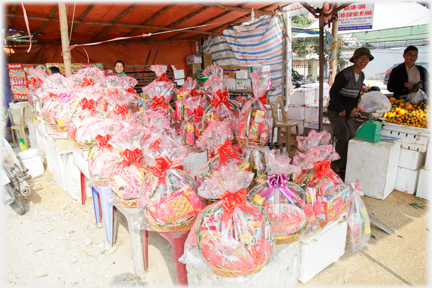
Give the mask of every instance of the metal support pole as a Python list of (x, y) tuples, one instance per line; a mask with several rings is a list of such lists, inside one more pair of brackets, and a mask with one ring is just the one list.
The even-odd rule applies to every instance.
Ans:
[(67, 10), (66, 4), (59, 4), (59, 13), (60, 27), (61, 35), (62, 51), (65, 69), (65, 75), (68, 76), (72, 74), (71, 65), (70, 51), (69, 38), (68, 31)]
[[(331, 61), (331, 64), (332, 72), (329, 79), (329, 85), (331, 86), (334, 82), (335, 77), (337, 73), (336, 69), (337, 65), (337, 59), (339, 47), (336, 44), (333, 50), (333, 53)], [(332, 34), (334, 42), (336, 43), (338, 38), (338, 26), (339, 20), (338, 20), (332, 23)]]
[(323, 117), (323, 95), (324, 63), (324, 17), (322, 13), (321, 11), (319, 18), (319, 125), (318, 129), (320, 133), (322, 131)]

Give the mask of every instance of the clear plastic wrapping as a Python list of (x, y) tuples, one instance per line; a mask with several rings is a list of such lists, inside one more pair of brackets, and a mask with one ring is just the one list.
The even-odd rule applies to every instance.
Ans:
[(270, 221), (266, 212), (259, 206), (246, 200), (246, 189), (252, 180), (253, 174), (249, 172), (236, 172), (237, 167), (225, 167), (226, 170), (221, 170), (199, 188), (199, 193), (209, 192), (219, 196), (221, 200), (205, 208), (198, 216), (195, 223), (190, 232), (185, 245), (185, 252), (182, 258), (183, 262), (193, 265), (200, 262), (193, 258), (197, 249), (215, 273), (224, 277), (235, 277), (247, 275), (261, 270), (269, 260), (272, 254), (274, 245), (274, 239), (271, 229)]
[(155, 159), (159, 156), (163, 157), (167, 157), (171, 160), (178, 159), (182, 159), (187, 157), (188, 153), (184, 146), (165, 135), (152, 133), (145, 141), (143, 148), (145, 156), (145, 160), (146, 164), (150, 167), (156, 165)]
[(360, 111), (368, 113), (385, 113), (391, 110), (392, 106), (391, 102), (390, 101), (387, 97), (386, 95), (381, 92), (377, 91), (373, 91), (366, 93), (361, 97), (361, 101), (358, 107)]
[(82, 87), (88, 86), (92, 86), (96, 84), (99, 84), (102, 79), (105, 78), (104, 72), (98, 68), (90, 67), (82, 69), (81, 69), (75, 74), (71, 76), (74, 76), (73, 79), (77, 84), (78, 85)]
[(359, 184), (358, 179), (355, 184), (351, 182), (350, 193), (350, 206), (346, 217), (347, 219), (348, 225), (346, 243), (346, 249), (352, 252), (360, 251), (366, 244), (369, 240), (371, 236), (370, 221), (366, 206), (362, 199), (363, 193)]
[(30, 68), (28, 73), (29, 87), (32, 90), (36, 90), (41, 87), (45, 80), (47, 76), (45, 72), (43, 70), (36, 68)]
[(79, 144), (81, 148), (89, 148), (98, 142), (96, 139), (97, 135), (104, 136), (108, 134), (112, 136), (123, 130), (127, 123), (119, 121), (113, 119), (103, 118), (97, 118), (91, 117), (84, 120), (81, 127), (77, 128), (75, 137), (75, 141)]
[(112, 137), (108, 142), (111, 146), (119, 152), (122, 160), (114, 164), (108, 180), (108, 185), (112, 190), (114, 195), (121, 205), (127, 207), (137, 207), (137, 203), (142, 182), (145, 174), (148, 169), (143, 158), (143, 145), (148, 136), (148, 131), (146, 128), (136, 125), (132, 125), (127, 127)]
[(269, 72), (263, 72), (258, 75), (255, 73), (251, 74), (252, 83), (253, 83), (254, 98), (247, 102), (241, 111), (240, 114), (237, 128), (236, 137), (241, 147), (246, 148), (258, 146), (265, 146), (269, 140), (270, 136), (270, 120), (271, 116), (264, 104), (266, 104), (266, 90), (271, 76)]
[(162, 111), (143, 110), (135, 113), (133, 117), (136, 124), (141, 125), (149, 129), (151, 133), (162, 134), (172, 138), (176, 135), (174, 129), (170, 127), (170, 123), (166, 116), (164, 115)]

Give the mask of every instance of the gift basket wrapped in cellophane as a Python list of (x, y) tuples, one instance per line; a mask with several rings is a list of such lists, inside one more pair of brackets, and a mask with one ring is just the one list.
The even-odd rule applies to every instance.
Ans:
[(175, 138), (175, 133), (174, 129), (170, 126), (170, 122), (161, 110), (154, 111), (152, 110), (143, 110), (135, 113), (133, 118), (135, 123), (144, 127), (148, 128), (151, 133), (162, 134), (167, 136), (171, 138)]
[(171, 81), (166, 73), (167, 69), (167, 65), (152, 65), (149, 69), (155, 73), (157, 78), (148, 85), (147, 86), (143, 88), (143, 92), (147, 95), (147, 98), (152, 99), (153, 99), (153, 95), (151, 98), (148, 94), (148, 90), (153, 89), (154, 89), (154, 86), (164, 86), (168, 89), (169, 93), (169, 94), (165, 95), (164, 97), (167, 104), (174, 100), (175, 99), (177, 94), (176, 89), (176, 85)]
[(76, 130), (81, 127), (83, 122), (86, 118), (95, 117), (102, 118), (107, 117), (106, 113), (102, 110), (101, 111), (99, 103), (103, 96), (102, 90), (97, 86), (86, 86), (84, 87), (79, 87), (74, 90), (76, 97), (76, 104), (71, 116), (68, 128), (68, 137), (74, 139), (76, 134)]
[(205, 109), (207, 105), (207, 101), (204, 100), (204, 92), (196, 90), (197, 81), (192, 79), (191, 77), (188, 77), (185, 82), (180, 89), (177, 89), (176, 113), (175, 119), (178, 121), (183, 121), (189, 117), (192, 113), (190, 110), (186, 101), (192, 99), (193, 102), (197, 101), (197, 97), (201, 98), (202, 100), (201, 106)]
[[(113, 165), (121, 160), (122, 157), (119, 151), (115, 149), (108, 143), (114, 135), (115, 135), (130, 125), (125, 122), (118, 121), (107, 118), (102, 118), (104, 119), (96, 120), (99, 128), (94, 128), (98, 134), (94, 137), (96, 141), (96, 145), (91, 146), (88, 156), (88, 163), (90, 178), (95, 185), (104, 187), (108, 186), (108, 181)], [(98, 118), (89, 118), (93, 120)]]
[(134, 113), (130, 105), (135, 98), (135, 93), (123, 92), (113, 97), (108, 97), (104, 95), (102, 98), (103, 100), (103, 110), (110, 118), (129, 122), (133, 122)]
[(76, 130), (75, 141), (78, 147), (82, 149), (88, 149), (97, 143), (96, 136), (99, 135), (104, 136), (108, 134), (112, 136), (116, 134), (121, 131), (125, 127), (125, 123), (115, 119), (105, 118), (91, 117), (85, 119), (80, 127)]
[[(206, 77), (207, 77), (207, 80), (204, 85), (204, 88), (206, 91), (212, 89), (213, 84), (215, 84), (216, 83), (212, 81), (216, 78), (223, 79), (224, 79), (224, 82), (226, 82), (226, 78), (222, 78), (223, 74), (223, 69), (220, 67), (216, 65), (210, 65), (203, 70), (202, 74)], [(215, 99), (210, 99), (208, 100), (212, 101)]]
[(196, 177), (198, 184), (201, 184), (204, 180), (208, 178), (223, 165), (235, 164), (240, 166), (242, 162), (240, 149), (232, 144), (232, 140), (234, 136), (229, 124), (226, 122), (218, 122), (210, 124), (197, 144), (203, 151), (207, 151), (211, 157), (206, 164), (198, 170)]
[(265, 153), (270, 149), (267, 147), (260, 147), (252, 147), (243, 149), (244, 166), (247, 167), (249, 171), (254, 173), (254, 177), (250, 188), (251, 188), (267, 180), (267, 175), (268, 175), (266, 158)]
[(203, 129), (203, 125), (202, 120), (204, 112), (205, 106), (205, 102), (199, 95), (198, 97), (188, 98), (185, 102), (185, 112), (187, 116), (185, 120), (181, 125), (181, 132), (182, 140), (183, 144), (188, 151), (196, 153), (202, 152), (201, 148), (197, 146), (197, 141), (202, 137)]
[(270, 136), (270, 120), (271, 116), (264, 104), (267, 104), (266, 96), (266, 92), (271, 76), (270, 72), (261, 72), (257, 74), (254, 71), (251, 75), (254, 97), (246, 103), (240, 113), (236, 134), (236, 138), (242, 148), (245, 148), (259, 146), (265, 146), (269, 140)]
[[(331, 162), (340, 158), (331, 145), (327, 145), (330, 139), (330, 134), (326, 131), (318, 133), (312, 129), (307, 136), (297, 136), (298, 146), (301, 152), (297, 151), (294, 160), (294, 164), (302, 169), (302, 173), (294, 177), (295, 183), (303, 187), (306, 192), (308, 204), (312, 206), (317, 220), (322, 229), (328, 223), (338, 218), (339, 215), (346, 210), (349, 205), (349, 199), (348, 197), (349, 189), (340, 178), (337, 174), (332, 171), (330, 167)], [(320, 230), (310, 227), (311, 229), (305, 233), (306, 236), (313, 235), (315, 231)]]
[(229, 93), (225, 83), (222, 76), (219, 77), (214, 77), (209, 81), (212, 81), (209, 91), (210, 99), (213, 99), (207, 107), (204, 112), (202, 120), (203, 122), (203, 128), (206, 129), (210, 123), (215, 122), (228, 122), (233, 130), (236, 125), (238, 110), (234, 103), (229, 100)]
[(74, 92), (63, 92), (59, 93), (56, 97), (52, 97), (48, 100), (46, 100), (44, 105), (40, 112), (40, 115), (43, 120), (54, 128), (58, 132), (63, 132), (67, 131), (71, 120), (72, 114), (78, 104), (78, 99)]
[(148, 171), (149, 167), (145, 164), (143, 150), (144, 143), (149, 136), (148, 128), (136, 125), (130, 125), (112, 137), (108, 142), (111, 146), (119, 152), (122, 158), (120, 160), (113, 164), (108, 181), (108, 185), (112, 191), (115, 197), (122, 207), (137, 207), (137, 203), (140, 193), (141, 186), (145, 175)]
[(266, 150), (265, 153), (268, 171), (268, 175), (266, 181), (262, 182), (250, 190), (249, 194), (257, 204), (263, 205), (269, 216), (272, 225), (271, 228), (276, 240), (276, 244), (288, 244), (299, 240), (306, 226), (306, 216), (304, 209), (306, 204), (304, 200), (305, 196), (304, 190), (299, 186), (290, 181), (290, 176), (294, 174), (301, 174), (301, 169), (293, 165), (289, 164), (290, 160), (287, 155), (276, 155), (274, 150)]
[(202, 197), (216, 198), (220, 200), (208, 206), (198, 215), (186, 241), (184, 254), (181, 258), (181, 262), (192, 265), (198, 265), (197, 270), (200, 265), (209, 265), (217, 275), (232, 278), (255, 273), (261, 270), (268, 262), (272, 255), (275, 246), (269, 217), (262, 206), (248, 200), (246, 196), (248, 187), (253, 177), (253, 173), (240, 170), (235, 164), (223, 167), (201, 185), (198, 190), (198, 194)]
[(151, 229), (161, 232), (175, 232), (189, 230), (198, 212), (202, 210), (204, 206), (203, 202), (196, 193), (197, 188), (197, 184), (187, 172), (183, 170), (183, 164), (179, 161), (187, 156), (187, 151), (180, 145), (167, 136), (154, 134), (146, 142), (144, 149), (147, 163), (151, 166), (150, 171), (145, 177), (143, 182), (139, 204), (139, 208), (143, 210)]
[(68, 78), (74, 81), (79, 87), (93, 86), (100, 83), (100, 82), (105, 76), (104, 72), (98, 68), (90, 67), (82, 69), (81, 69), (75, 74), (70, 75)]

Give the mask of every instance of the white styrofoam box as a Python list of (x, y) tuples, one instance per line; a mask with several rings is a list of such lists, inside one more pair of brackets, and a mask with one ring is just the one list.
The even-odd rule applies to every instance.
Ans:
[(177, 84), (175, 85), (181, 86), (185, 83), (185, 79), (174, 79), (174, 82)]
[[(297, 120), (299, 133), (297, 136), (299, 135), (303, 135), (304, 131), (304, 121), (302, 120)], [(297, 133), (296, 128), (297, 127), (292, 127), (291, 130), (291, 134), (295, 134)]]
[(184, 69), (179, 69), (179, 70), (173, 65), (170, 66), (172, 67), (174, 74), (174, 79), (183, 79), (185, 78), (185, 74)]
[(305, 121), (312, 122), (320, 121), (319, 120), (319, 106), (315, 104), (308, 104), (310, 105), (305, 105)]
[(90, 175), (88, 167), (88, 156), (89, 150), (86, 150), (78, 149), (74, 151), (73, 150), (72, 156), (73, 154), (73, 161), (76, 166), (80, 171), (80, 172), (84, 174), (86, 178), (90, 179)]
[(395, 186), (400, 150), (400, 139), (393, 143), (384, 141), (373, 143), (354, 139), (350, 139), (348, 146), (348, 151), (345, 178), (345, 184), (350, 185), (350, 183), (354, 183), (358, 180), (365, 195), (378, 199), (383, 200), (392, 192)]
[(404, 148), (417, 151), (424, 152), (426, 151), (429, 140), (430, 133), (427, 128), (423, 128), (404, 125), (397, 124), (386, 122), (384, 122), (381, 132), (381, 135), (401, 138), (401, 147)]
[(432, 141), (429, 141), (428, 144), (426, 154), (425, 164), (425, 168), (429, 170), (432, 170), (432, 152), (428, 153), (428, 151), (432, 151)]
[(298, 120), (305, 120), (305, 106), (303, 105), (295, 105), (291, 104), (289, 105), (288, 106), (288, 117), (289, 119)]
[(414, 170), (424, 166), (425, 160), (426, 152), (423, 152), (401, 148), (399, 160), (398, 165), (400, 167), (409, 169)]
[(311, 89), (313, 88), (298, 88), (290, 91), (290, 104), (305, 105), (314, 103), (314, 90)]
[(198, 173), (198, 170), (207, 164), (207, 153), (205, 150), (204, 152), (198, 153), (189, 153), (187, 157), (182, 159), (181, 161), (184, 165), (186, 168), (190, 169), (191, 172), (189, 173), (192, 178)]
[(29, 132), (28, 142), (30, 143), (30, 147), (32, 148), (36, 148), (36, 144), (38, 141), (38, 136), (37, 129), (33, 124), (31, 120), (25, 119), (25, 123), (27, 124)]
[(235, 79), (236, 81), (236, 89), (239, 90), (251, 90), (251, 80), (249, 79)]
[(302, 237), (300, 241), (301, 245), (300, 260), (300, 270), (298, 280), (305, 283), (327, 267), (332, 263), (337, 261), (345, 252), (345, 247), (347, 228), (347, 220), (343, 217), (339, 217), (339, 219), (327, 224), (322, 231), (317, 234), (310, 237), (311, 238)]
[(432, 198), (430, 195), (431, 191), (430, 186), (431, 181), (430, 180), (432, 176), (432, 171), (428, 169), (424, 168), (421, 168), (419, 174), (418, 181), (416, 189), (416, 196), (427, 200), (432, 200)]
[(411, 195), (415, 193), (417, 185), (420, 168), (414, 170), (405, 168), (398, 167), (397, 169), (397, 173), (395, 185), (394, 189)]
[(226, 82), (225, 82), (228, 89), (231, 90), (235, 90), (236, 88), (236, 79), (234, 78), (228, 78)]
[(187, 65), (193, 64), (197, 64), (202, 63), (202, 57), (200, 56), (193, 55), (189, 55), (187, 56), (186, 57)]
[(279, 245), (276, 246), (271, 260), (258, 272), (244, 276), (232, 278), (224, 277), (215, 274), (209, 265), (205, 263), (202, 255), (196, 255), (197, 249), (195, 249), (196, 253), (192, 253), (188, 255), (198, 259), (194, 263), (201, 264), (198, 268), (190, 264), (186, 265), (188, 281), (189, 287), (237, 287), (240, 285), (244, 287), (294, 287), (297, 283), (297, 279), (299, 274), (300, 258), (300, 240), (291, 244)]
[(236, 76), (236, 79), (248, 79), (249, 77), (249, 71), (247, 70), (239, 70), (235, 72)]
[(263, 72), (271, 72), (271, 70), (270, 65), (258, 65), (254, 66), (249, 66), (249, 71), (251, 75), (254, 72), (258, 74), (258, 73)]

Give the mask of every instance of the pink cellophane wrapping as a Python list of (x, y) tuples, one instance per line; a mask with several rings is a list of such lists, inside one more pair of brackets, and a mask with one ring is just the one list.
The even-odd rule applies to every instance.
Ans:
[(172, 161), (182, 159), (187, 157), (188, 153), (182, 144), (175, 141), (170, 137), (164, 135), (152, 133), (152, 135), (147, 138), (143, 146), (143, 152), (144, 150), (146, 164), (151, 167), (156, 164), (155, 160), (157, 156), (166, 157)]
[(203, 150), (207, 150), (214, 151), (218, 146), (222, 144), (228, 139), (232, 141), (234, 138), (233, 132), (229, 124), (225, 122), (214, 122), (216, 123), (211, 123), (208, 127), (204, 132), (201, 138), (197, 143), (197, 146), (203, 149)]
[(208, 87), (209, 97), (210, 95), (210, 101), (214, 101), (216, 98), (216, 92), (220, 90), (220, 92), (228, 92), (228, 89), (226, 83), (228, 77), (223, 75), (219, 75), (221, 76), (214, 76), (210, 78), (206, 81), (205, 86)]
[(99, 84), (102, 79), (106, 77), (103, 71), (97, 68), (89, 67), (87, 68), (81, 69), (73, 76), (77, 77), (74, 79), (79, 80), (78, 85), (83, 87), (88, 86), (92, 86), (96, 84)]
[(198, 108), (200, 105), (204, 112), (207, 106), (207, 101), (204, 100), (203, 97), (199, 96), (192, 96), (194, 97), (189, 97), (184, 99), (182, 102), (184, 106), (185, 119), (187, 119), (191, 116), (192, 116), (194, 110)]
[(150, 131), (146, 128), (136, 124), (131, 124), (116, 134), (112, 136), (108, 143), (116, 149), (121, 152), (127, 149), (132, 150), (137, 149), (143, 150), (144, 145), (150, 134)]
[(107, 117), (103, 110), (100, 109), (98, 103), (102, 97), (102, 91), (95, 86), (86, 86), (75, 89), (74, 91), (77, 96), (75, 99), (78, 102), (75, 109), (72, 114), (70, 122), (70, 126), (77, 128), (79, 128), (84, 120), (89, 117)]
[(165, 115), (160, 110), (156, 111), (148, 110), (143, 110), (135, 113), (134, 115), (135, 123), (143, 126), (150, 130), (151, 133), (162, 134), (167, 136), (173, 138), (175, 137), (175, 133), (174, 129), (170, 127), (169, 121)]
[(235, 128), (237, 119), (233, 112), (234, 107), (228, 99), (228, 91), (222, 92), (219, 90), (215, 95), (216, 99), (206, 109), (203, 116), (204, 129), (206, 129), (210, 123), (219, 122), (228, 122), (230, 126), (233, 130)]
[(41, 87), (47, 76), (45, 72), (43, 70), (36, 68), (30, 68), (28, 73), (29, 87), (31, 90), (35, 90)]
[(208, 66), (203, 72), (203, 75), (207, 77), (208, 79), (205, 84), (205, 87), (207, 87), (211, 88), (214, 84), (213, 79), (218, 78), (224, 82), (226, 82), (227, 78), (223, 78), (223, 69), (220, 67), (216, 65), (210, 65), (212, 66)]
[(88, 158), (89, 171), (92, 182), (97, 186), (108, 187), (108, 179), (114, 164), (119, 162), (122, 159), (119, 153), (116, 149), (103, 147), (99, 147), (96, 145), (90, 149), (89, 154), (92, 156)]
[(270, 135), (270, 121), (271, 115), (264, 105), (266, 103), (265, 94), (266, 88), (262, 87), (267, 87), (270, 76), (270, 72), (263, 72), (260, 78), (255, 72), (251, 74), (254, 92), (254, 98), (250, 100), (245, 104), (240, 113), (237, 129), (236, 136), (242, 147), (247, 147), (263, 146), (268, 142)]
[(297, 175), (301, 173), (301, 168), (298, 167), (293, 165), (289, 164), (291, 160), (288, 156), (284, 154), (280, 155), (275, 154), (275, 150), (265, 150), (265, 159), (266, 159), (268, 175), (274, 175), (272, 174), (281, 175), (290, 175), (292, 174)]
[(156, 76), (158, 77), (160, 76), (167, 71), (167, 65), (152, 65), (150, 68), (151, 71), (155, 72)]
[(162, 81), (154, 81), (150, 83), (150, 84), (143, 88), (143, 92), (144, 91), (148, 97), (148, 98), (154, 100), (154, 97), (158, 98), (162, 96), (164, 97), (166, 104), (167, 102), (168, 104), (171, 99), (171, 93), (174, 89), (175, 87), (174, 83), (170, 82)]
[(302, 170), (313, 169), (314, 167), (314, 163), (321, 161), (327, 160), (334, 161), (340, 158), (336, 151), (333, 149), (332, 145), (327, 145), (325, 146), (317, 146), (309, 148), (306, 153), (297, 152), (294, 158), (294, 165), (299, 166)]
[(81, 127), (78, 128), (76, 132), (75, 141), (82, 145), (87, 145), (92, 143), (96, 143), (96, 136), (99, 135), (104, 136), (108, 134), (112, 136), (120, 132), (125, 127), (130, 125), (126, 122), (123, 122), (107, 118), (96, 118), (92, 117), (84, 120)]
[[(235, 277), (250, 274), (254, 269), (261, 268), (271, 257), (274, 245), (274, 238), (271, 232), (270, 222), (266, 213), (258, 206), (242, 198), (233, 206), (229, 195), (245, 195), (241, 192), (247, 193), (244, 189), (248, 186), (253, 176), (250, 172), (235, 172), (235, 166), (231, 169), (227, 167), (224, 175), (216, 174), (212, 177), (219, 177), (220, 181), (213, 184), (210, 189), (216, 189), (222, 197), (228, 197), (206, 207), (197, 217), (185, 244), (185, 253), (181, 258), (184, 263), (191, 264), (198, 263), (194, 257), (204, 257), (210, 267), (219, 267), (225, 269), (224, 273), (232, 272), (229, 277)], [(224, 186), (231, 190), (224, 191)], [(196, 250), (202, 255), (197, 256)], [(233, 174), (238, 177), (229, 177)]]
[(196, 80), (191, 78), (192, 77), (187, 77), (187, 78), (184, 84), (183, 84), (181, 89), (187, 93), (187, 96), (185, 97), (191, 96), (190, 94), (191, 90), (196, 89), (197, 83), (197, 81)]
[(76, 86), (75, 82), (65, 77), (58, 73), (56, 73), (47, 77), (41, 86), (43, 90), (53, 89), (56, 90), (67, 90), (65, 91), (71, 90)]
[(133, 112), (131, 109), (130, 104), (135, 98), (135, 94), (126, 92), (124, 92), (119, 94), (114, 97), (110, 97), (104, 96), (102, 97), (102, 101), (99, 103), (103, 103), (103, 110), (110, 118), (123, 121), (132, 122), (133, 118)]
[(319, 132), (319, 133), (314, 130), (311, 130), (308, 134), (308, 136), (297, 136), (296, 139), (298, 143), (298, 149), (302, 152), (307, 152), (310, 148), (320, 146), (326, 146), (329, 144), (331, 137), (330, 133), (326, 131)]
[(190, 101), (189, 109), (187, 109), (189, 115), (186, 119), (186, 121), (181, 124), (181, 131), (183, 142), (183, 144), (193, 148), (197, 147), (197, 141), (202, 138), (203, 128), (202, 118), (204, 111), (203, 107), (201, 105), (205, 105), (201, 97), (197, 96), (199, 97), (194, 97), (189, 99), (197, 98), (196, 101)]

